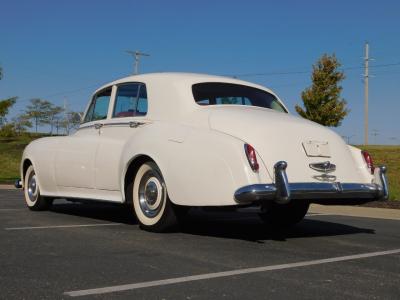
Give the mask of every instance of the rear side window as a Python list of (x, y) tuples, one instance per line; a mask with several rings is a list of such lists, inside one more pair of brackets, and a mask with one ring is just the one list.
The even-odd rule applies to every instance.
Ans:
[(107, 118), (108, 109), (111, 95), (112, 88), (110, 87), (96, 94), (93, 99), (91, 103), (84, 119), (84, 122), (88, 122), (93, 121), (105, 119)]
[(139, 83), (131, 83), (118, 86), (116, 98), (114, 108), (113, 114), (113, 118), (129, 117), (138, 116), (143, 116), (147, 114), (147, 96), (146, 85)]
[(202, 105), (239, 105), (256, 106), (276, 110), (282, 112), (287, 112), (275, 96), (263, 90), (243, 85), (227, 83), (209, 82), (205, 83), (194, 84), (192, 87), (193, 96), (197, 104)]

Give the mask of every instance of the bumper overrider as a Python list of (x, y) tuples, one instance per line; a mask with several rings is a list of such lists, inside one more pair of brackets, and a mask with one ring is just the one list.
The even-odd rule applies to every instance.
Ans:
[(237, 190), (234, 195), (235, 201), (239, 204), (251, 204), (270, 200), (284, 205), (292, 200), (303, 199), (314, 203), (327, 204), (352, 204), (363, 203), (376, 200), (387, 200), (389, 195), (386, 174), (386, 166), (376, 167), (374, 173), (374, 179), (373, 183), (351, 183), (329, 182), (301, 182), (289, 183), (286, 172), (287, 163), (284, 161), (279, 161), (274, 165), (275, 179), (275, 183), (271, 184), (257, 184), (245, 186)]

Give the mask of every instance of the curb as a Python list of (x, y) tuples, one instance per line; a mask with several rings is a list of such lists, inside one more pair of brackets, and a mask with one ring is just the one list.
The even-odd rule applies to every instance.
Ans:
[(14, 190), (16, 189), (14, 185), (8, 184), (0, 184), (0, 190)]
[(349, 206), (340, 206), (332, 205), (326, 206), (315, 204), (311, 204), (309, 212), (313, 213), (322, 214), (327, 214), (344, 216), (361, 217), (383, 219), (400, 220), (400, 209), (380, 208), (367, 207)]

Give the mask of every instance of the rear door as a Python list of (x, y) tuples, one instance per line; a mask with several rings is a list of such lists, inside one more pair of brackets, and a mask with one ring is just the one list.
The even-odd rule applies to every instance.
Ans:
[(98, 148), (96, 153), (95, 184), (96, 188), (100, 190), (105, 190), (118, 191), (121, 187), (121, 181), (122, 171), (124, 166), (120, 164), (124, 148), (127, 142), (135, 138), (135, 134), (147, 123), (147, 93), (145, 84), (141, 83), (125, 83), (120, 85), (116, 86), (115, 99), (113, 102), (113, 107), (110, 111), (111, 117), (106, 121), (101, 129)]

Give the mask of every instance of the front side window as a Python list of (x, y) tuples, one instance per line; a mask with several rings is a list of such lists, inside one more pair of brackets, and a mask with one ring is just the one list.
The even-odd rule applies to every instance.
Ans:
[(276, 110), (282, 112), (288, 112), (276, 98), (275, 96), (265, 91), (255, 88), (243, 85), (227, 83), (211, 82), (201, 83), (192, 85), (192, 90), (194, 98), (197, 104), (202, 105), (239, 105), (256, 106)]
[(142, 116), (146, 115), (147, 111), (147, 98), (146, 85), (139, 83), (132, 83), (128, 84), (125, 84), (118, 87), (114, 108), (113, 114), (113, 118), (129, 117), (138, 116)]
[(84, 119), (84, 122), (88, 122), (93, 121), (105, 119), (107, 118), (108, 109), (111, 95), (112, 88), (110, 87), (96, 94), (93, 99), (91, 103)]

